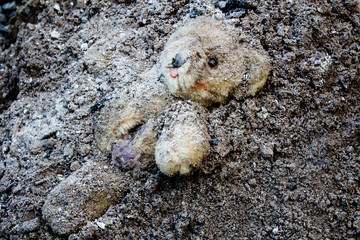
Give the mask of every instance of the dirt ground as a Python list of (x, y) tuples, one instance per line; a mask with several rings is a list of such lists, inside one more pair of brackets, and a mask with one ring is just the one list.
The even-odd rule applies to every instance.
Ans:
[[(79, 1), (32, 0), (17, 2), (17, 12), (9, 22), (8, 39), (0, 54), (0, 135), (1, 151), (0, 174), (0, 239), (353, 239), (360, 240), (360, 80), (360, 4), (360, 0), (318, 1), (277, 1), (237, 0), (219, 1), (181, 0), (172, 2), (159, 0), (144, 1), (120, 0), (107, 1), (89, 0)], [(139, 170), (122, 169), (111, 162), (111, 157), (98, 150), (94, 137), (94, 117), (106, 108), (111, 110), (110, 99), (130, 96), (124, 89), (133, 84), (139, 84), (138, 76), (158, 62), (160, 53), (169, 35), (187, 19), (205, 14), (235, 26), (239, 31), (239, 42), (258, 41), (270, 56), (272, 70), (265, 86), (256, 96), (241, 100), (230, 99), (228, 103), (210, 108), (206, 117), (210, 135), (214, 142), (210, 156), (204, 162), (203, 166), (188, 177), (167, 177), (161, 174), (152, 160)], [(52, 203), (58, 208), (47, 209), (44, 205)]]

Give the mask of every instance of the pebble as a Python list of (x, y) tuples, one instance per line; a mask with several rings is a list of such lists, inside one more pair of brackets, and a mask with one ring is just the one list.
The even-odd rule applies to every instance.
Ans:
[(354, 150), (355, 149), (351, 146), (348, 146), (346, 149), (346, 150), (348, 153), (352, 153)]
[(261, 149), (261, 153), (262, 153), (264, 157), (270, 158), (273, 157), (274, 153), (274, 146), (271, 142), (271, 144), (266, 144), (262, 145), (260, 149)]
[(254, 179), (250, 179), (249, 182), (248, 182), (251, 187), (257, 186), (256, 185), (256, 179), (252, 178)]
[(88, 20), (88, 15), (84, 14), (81, 18), (81, 22), (84, 23), (86, 23)]
[(53, 7), (56, 11), (60, 11), (61, 10), (59, 4), (56, 3)]
[(37, 181), (33, 184), (36, 186), (38, 186), (48, 181), (50, 179), (47, 178), (43, 178), (45, 179), (42, 179), (38, 181)]
[(6, 11), (11, 11), (16, 9), (16, 2), (14, 1), (12, 2), (6, 3), (2, 5), (2, 9)]
[(88, 44), (87, 43), (83, 43), (83, 45), (82, 43), (80, 47), (82, 51), (83, 49), (84, 51), (88, 49)]
[(71, 144), (67, 144), (69, 145), (66, 145), (63, 151), (64, 156), (66, 156), (70, 158), (73, 156), (74, 150), (72, 145)]
[(97, 221), (96, 219), (95, 222), (101, 229), (105, 229), (106, 225), (105, 223)]
[(275, 227), (272, 231), (273, 234), (277, 234), (279, 232), (279, 228), (277, 227)]
[(58, 174), (56, 177), (57, 180), (59, 181), (63, 181), (65, 179), (63, 175), (62, 174)]
[(51, 37), (51, 38), (58, 39), (59, 39), (61, 35), (60, 34), (58, 31), (55, 30), (50, 33)]
[(75, 161), (71, 163), (70, 168), (71, 171), (75, 171), (81, 168), (81, 164), (77, 161)]
[(246, 14), (246, 10), (243, 8), (240, 8), (236, 9), (226, 14), (226, 17), (229, 18), (239, 18), (245, 15)]

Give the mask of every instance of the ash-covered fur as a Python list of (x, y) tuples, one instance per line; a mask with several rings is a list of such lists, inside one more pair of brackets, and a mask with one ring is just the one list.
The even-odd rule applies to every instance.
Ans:
[(153, 67), (153, 68), (139, 76), (139, 80), (130, 86), (123, 92), (127, 92), (126, 96), (115, 97), (107, 103), (107, 104), (97, 116), (96, 121), (96, 126), (95, 137), (100, 150), (105, 151), (111, 151), (112, 145), (122, 141), (122, 139), (130, 130), (134, 129), (138, 126), (143, 124), (156, 117), (166, 106), (172, 102), (172, 99), (164, 84), (159, 81), (159, 66), (157, 65)]
[(192, 102), (180, 101), (170, 106), (170, 110), (164, 110), (172, 115), (166, 117), (163, 123), (160, 123), (162, 129), (158, 140), (155, 147), (155, 156), (156, 164), (163, 173), (170, 176), (177, 172), (181, 175), (186, 175), (190, 173), (192, 168), (200, 165), (202, 160), (209, 154), (210, 148), (210, 138), (206, 126), (206, 122), (204, 118), (204, 111), (196, 104)]
[[(127, 96), (111, 101), (99, 117), (97, 124), (96, 138), (100, 149), (104, 151), (113, 149), (113, 158), (128, 156), (131, 149), (131, 159), (142, 159), (141, 155), (153, 155), (160, 170), (165, 174), (171, 176), (189, 174), (192, 168), (200, 165), (202, 160), (209, 154), (210, 149), (206, 118), (199, 116), (199, 112), (206, 113), (195, 109), (210, 107), (215, 103), (225, 103), (231, 95), (239, 99), (252, 95), (263, 86), (269, 73), (270, 67), (267, 55), (238, 44), (230, 26), (209, 17), (198, 17), (176, 31), (170, 37), (160, 58), (160, 65), (156, 65), (149, 71), (142, 74), (137, 82), (128, 89)], [(160, 128), (153, 124), (166, 107), (174, 104), (182, 111), (173, 111), (166, 124), (162, 126), (156, 138), (154, 128)], [(122, 144), (124, 136), (141, 124), (145, 124), (148, 129), (144, 138), (139, 131), (133, 141)], [(173, 95), (189, 101), (181, 101), (177, 102)], [(134, 149), (129, 143), (136, 145)], [(124, 153), (118, 152), (124, 149)]]
[[(166, 84), (173, 95), (198, 102), (203, 105), (210, 105), (214, 103), (225, 103), (231, 94), (238, 98), (253, 94), (264, 85), (270, 69), (270, 65), (267, 56), (238, 44), (235, 37), (222, 23), (209, 17), (200, 17), (175, 32), (169, 39), (161, 56), (161, 69)], [(215, 61), (217, 65), (213, 66), (209, 65), (209, 61)]]

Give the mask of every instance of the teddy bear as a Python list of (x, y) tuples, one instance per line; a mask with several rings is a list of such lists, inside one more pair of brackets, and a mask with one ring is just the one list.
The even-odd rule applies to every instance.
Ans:
[[(264, 85), (271, 69), (269, 57), (258, 45), (256, 49), (246, 44), (240, 44), (231, 25), (211, 18), (202, 16), (189, 20), (186, 24), (175, 31), (169, 38), (160, 57), (160, 61), (151, 69), (140, 76), (140, 83), (128, 89), (128, 96), (114, 99), (97, 115), (95, 137), (100, 150), (111, 152), (113, 162), (125, 168), (135, 167), (145, 159), (154, 159), (158, 167), (162, 173), (169, 176), (190, 174), (193, 168), (198, 167), (211, 151), (210, 140), (205, 115), (207, 110), (226, 103), (230, 99), (240, 100), (253, 95)], [(172, 116), (164, 116), (165, 109), (172, 109)]]

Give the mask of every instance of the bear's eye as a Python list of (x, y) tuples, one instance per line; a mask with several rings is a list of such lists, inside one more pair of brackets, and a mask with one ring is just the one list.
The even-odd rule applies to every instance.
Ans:
[(215, 58), (210, 58), (208, 62), (208, 64), (211, 69), (215, 69), (218, 65), (217, 59)]

